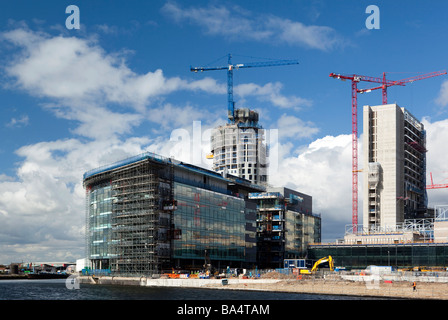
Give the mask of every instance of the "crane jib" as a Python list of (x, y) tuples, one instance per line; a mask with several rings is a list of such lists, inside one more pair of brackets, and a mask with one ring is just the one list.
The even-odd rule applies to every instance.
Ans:
[(232, 64), (231, 59), (231, 54), (228, 54), (228, 66), (206, 67), (190, 67), (190, 71), (197, 73), (199, 71), (203, 72), (204, 71), (227, 70), (227, 74), (228, 82), (227, 80), (228, 94), (227, 92), (228, 100), (228, 116), (231, 123), (235, 123), (234, 112), (234, 107), (235, 103), (233, 100), (233, 70), (243, 68), (263, 67), (276, 66), (299, 64), (298, 60), (271, 60), (267, 62), (242, 63), (238, 64)]

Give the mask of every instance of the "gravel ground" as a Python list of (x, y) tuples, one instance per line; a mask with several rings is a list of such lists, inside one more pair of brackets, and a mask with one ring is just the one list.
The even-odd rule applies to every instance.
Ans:
[(245, 290), (259, 290), (300, 293), (313, 294), (347, 295), (356, 296), (387, 297), (389, 298), (408, 299), (425, 299), (448, 300), (448, 283), (426, 282), (417, 282), (415, 292), (410, 281), (378, 281), (374, 282), (358, 281), (350, 281), (339, 279), (316, 279), (303, 277), (300, 279), (293, 277), (273, 273), (264, 275), (263, 278), (276, 279), (281, 280), (275, 283), (259, 283), (255, 280), (249, 282), (243, 283), (223, 285), (206, 285), (209, 287), (220, 287), (224, 289)]

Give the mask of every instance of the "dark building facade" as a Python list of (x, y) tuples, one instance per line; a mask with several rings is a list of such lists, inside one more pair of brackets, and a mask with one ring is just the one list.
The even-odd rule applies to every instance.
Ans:
[(321, 241), (321, 219), (320, 215), (314, 214), (312, 207), (312, 197), (308, 195), (286, 188), (268, 188), (267, 192), (255, 193), (250, 193), (248, 198), (257, 202), (257, 262), (261, 268), (279, 268), (283, 267), (284, 259), (294, 259), (306, 257), (307, 252), (307, 246), (311, 243), (317, 243)]

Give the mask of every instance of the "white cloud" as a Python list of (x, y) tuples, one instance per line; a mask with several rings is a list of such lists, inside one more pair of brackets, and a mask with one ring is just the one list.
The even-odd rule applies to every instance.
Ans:
[(273, 106), (281, 108), (289, 108), (293, 109), (298, 110), (303, 107), (307, 107), (313, 105), (311, 100), (295, 96), (295, 95), (290, 96), (286, 96), (280, 93), (283, 86), (279, 81), (274, 83), (268, 83), (262, 86), (252, 83), (248, 83), (239, 85), (234, 88), (234, 93), (243, 99), (249, 96), (255, 96), (258, 100), (263, 101), (269, 101)]
[(290, 116), (285, 113), (280, 116), (277, 122), (277, 126), (279, 134), (279, 139), (288, 138), (294, 138), (298, 140), (302, 138), (310, 138), (316, 135), (320, 131), (313, 123), (308, 121), (306, 122), (294, 116)]
[(204, 79), (190, 83), (177, 77), (171, 78), (166, 78), (161, 69), (141, 75), (135, 73), (126, 66), (123, 59), (112, 54), (108, 54), (100, 47), (91, 41), (74, 37), (64, 37), (60, 36), (50, 37), (19, 29), (2, 34), (5, 39), (24, 49), (21, 58), (14, 61), (6, 69), (9, 74), (17, 79), (17, 84), (22, 88), (38, 96), (59, 99), (68, 99), (73, 103), (89, 101), (99, 101), (124, 104), (129, 104), (138, 109), (149, 103), (152, 98), (178, 90), (186, 89), (193, 90), (207, 90), (215, 92), (222, 92), (222, 88), (215, 88), (219, 85), (211, 79)]
[(182, 8), (177, 4), (173, 2), (168, 2), (161, 9), (162, 13), (170, 17), (179, 23), (186, 21), (198, 25), (204, 29), (206, 34), (213, 35), (217, 35), (235, 41), (244, 41), (249, 40), (279, 43), (280, 42), (292, 45), (297, 45), (325, 51), (330, 50), (338, 46), (344, 46), (346, 42), (333, 28), (326, 26), (306, 25), (300, 22), (293, 21), (272, 15), (258, 15), (248, 11), (238, 6), (210, 5), (207, 7), (196, 7)]
[[(430, 184), (430, 172), (432, 172), (433, 178), (435, 184), (444, 184), (448, 183), (448, 170), (446, 158), (448, 135), (448, 119), (433, 122), (428, 118), (424, 118), (422, 121), (425, 127), (427, 136), (427, 142), (426, 147), (428, 151), (426, 155), (427, 157), (427, 184)], [(444, 205), (448, 204), (448, 188), (442, 189), (433, 189), (427, 190), (429, 203), (431, 205)]]
[(12, 118), (9, 123), (6, 124), (6, 126), (11, 128), (16, 127), (20, 127), (27, 126), (29, 123), (29, 119), (28, 115), (23, 115), (19, 118)]
[(272, 17), (267, 20), (268, 28), (275, 30), (278, 38), (277, 39), (291, 45), (299, 45), (324, 51), (327, 51), (344, 44), (344, 40), (339, 36), (335, 30), (329, 27), (312, 25), (308, 26), (300, 22), (291, 21), (291, 20), (278, 17)]
[(448, 105), (448, 80), (445, 80), (442, 84), (440, 89), (438, 97), (436, 99), (436, 103), (441, 106), (444, 107)]
[(157, 108), (152, 108), (147, 118), (152, 122), (157, 123), (162, 129), (183, 127), (191, 125), (195, 121), (210, 119), (216, 116), (206, 110), (201, 109), (190, 105), (180, 106), (176, 106), (170, 103), (166, 103)]
[(266, 39), (273, 35), (269, 30), (265, 30), (249, 18), (246, 11), (238, 6), (227, 7), (211, 5), (206, 8), (191, 8), (184, 9), (172, 2), (168, 2), (160, 9), (163, 13), (173, 18), (176, 22), (181, 22), (184, 20), (188, 20), (205, 28), (207, 34), (224, 36), (230, 38), (242, 39), (243, 38), (249, 38), (257, 40)]

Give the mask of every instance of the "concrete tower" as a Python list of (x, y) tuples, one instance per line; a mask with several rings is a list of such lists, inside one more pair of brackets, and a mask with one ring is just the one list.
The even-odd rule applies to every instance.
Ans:
[(406, 219), (424, 218), (427, 211), (426, 182), (426, 143), (424, 126), (409, 111), (394, 104), (374, 106), (364, 106), (363, 115), (363, 125), (364, 129), (363, 142), (364, 171), (363, 192), (363, 225), (371, 230), (391, 230)]
[(235, 123), (230, 123), (218, 127), (213, 130), (211, 137), (211, 145), (213, 157), (213, 170), (222, 174), (229, 174), (249, 180), (254, 184), (267, 185), (267, 151), (265, 139), (265, 131), (258, 123), (258, 112), (244, 108), (235, 110)]

